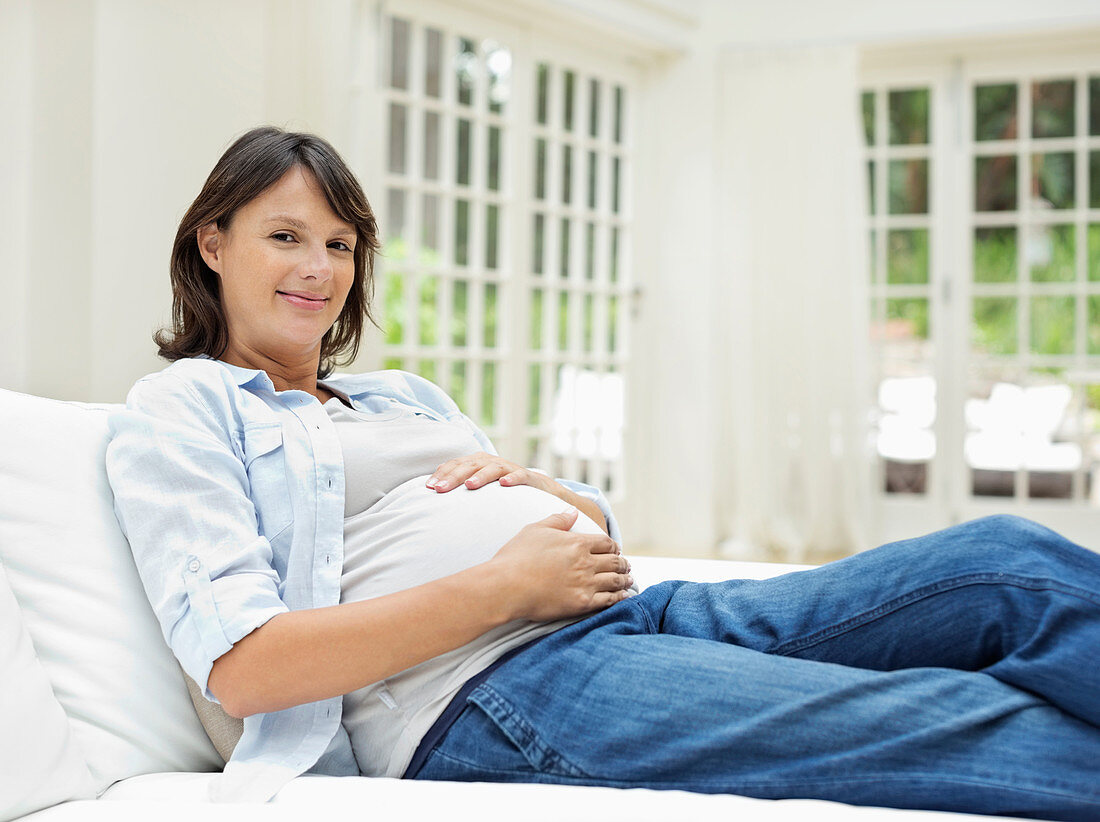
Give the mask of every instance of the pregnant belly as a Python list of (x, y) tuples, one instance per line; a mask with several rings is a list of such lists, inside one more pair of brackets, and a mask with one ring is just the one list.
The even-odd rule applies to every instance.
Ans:
[[(461, 571), (489, 559), (523, 527), (565, 509), (566, 503), (551, 494), (528, 486), (503, 487), (496, 482), (471, 492), (463, 486), (443, 494), (424, 487), (428, 474), (403, 483), (362, 514), (344, 520), (344, 560), (341, 589), (343, 602), (366, 599), (402, 590)], [(603, 533), (593, 521), (581, 513), (572, 530), (585, 533)]]

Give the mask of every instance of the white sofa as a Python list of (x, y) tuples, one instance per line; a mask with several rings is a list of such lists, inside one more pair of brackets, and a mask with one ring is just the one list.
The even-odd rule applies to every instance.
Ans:
[[(0, 390), (0, 689), (0, 822), (22, 816), (35, 822), (74, 820), (247, 820), (375, 818), (380, 819), (607, 819), (896, 819), (930, 814), (797, 800), (774, 802), (731, 796), (559, 786), (434, 783), (362, 778), (299, 777), (265, 805), (219, 805), (207, 801), (208, 787), (223, 763), (199, 724), (181, 672), (163, 640), (115, 520), (103, 464), (109, 407), (60, 402)], [(767, 577), (781, 570), (781, 565), (640, 558), (633, 561), (641, 586), (665, 578)]]

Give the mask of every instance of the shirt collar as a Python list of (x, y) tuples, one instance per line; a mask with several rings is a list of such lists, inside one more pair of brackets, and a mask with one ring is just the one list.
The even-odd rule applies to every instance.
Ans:
[[(274, 386), (268, 375), (262, 370), (239, 367), (220, 360), (213, 360), (217, 363), (228, 370), (239, 387), (243, 388), (247, 387), (258, 380), (261, 386), (269, 390), (274, 391)], [(214, 359), (206, 355), (200, 355), (200, 358), (207, 359)]]

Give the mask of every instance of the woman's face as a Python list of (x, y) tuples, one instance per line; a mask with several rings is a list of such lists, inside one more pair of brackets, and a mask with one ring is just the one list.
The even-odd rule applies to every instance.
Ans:
[(228, 326), (229, 344), (221, 359), (249, 367), (263, 367), (265, 359), (289, 366), (319, 357), (321, 340), (340, 314), (354, 279), (354, 247), (357, 239), (354, 227), (339, 218), (332, 210), (311, 172), (295, 166), (271, 187), (238, 210), (225, 230), (212, 225), (199, 229), (197, 239), (204, 261), (218, 274), (221, 285), (221, 301)]

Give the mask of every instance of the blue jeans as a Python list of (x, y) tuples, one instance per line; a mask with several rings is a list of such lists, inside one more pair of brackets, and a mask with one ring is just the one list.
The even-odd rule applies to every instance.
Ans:
[(737, 580), (713, 584), (666, 582), (538, 641), (495, 671), (469, 695), (464, 709), (415, 778), (469, 781), (536, 782), (674, 789), (769, 798), (818, 798), (851, 803), (1075, 820), (1100, 819), (1100, 557), (1027, 520), (999, 515), (876, 549), (812, 570), (761, 581)]

